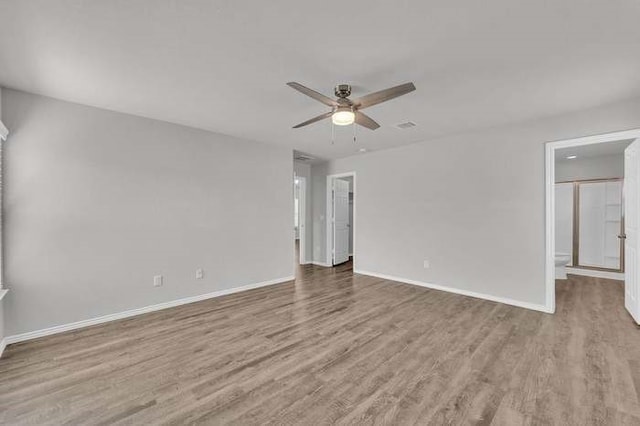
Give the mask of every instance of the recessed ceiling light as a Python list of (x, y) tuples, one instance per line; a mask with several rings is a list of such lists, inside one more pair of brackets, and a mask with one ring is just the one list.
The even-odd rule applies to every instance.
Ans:
[(365, 148), (361, 148), (360, 147), (359, 152), (363, 153), (367, 152), (367, 149)]
[(575, 159), (578, 157), (575, 155), (572, 155), (568, 156), (565, 158), (571, 160), (571, 159)]

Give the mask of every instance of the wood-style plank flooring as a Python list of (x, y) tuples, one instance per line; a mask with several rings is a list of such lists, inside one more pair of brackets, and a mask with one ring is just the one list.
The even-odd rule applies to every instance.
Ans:
[(570, 280), (558, 282), (557, 313), (552, 315), (351, 273), (350, 263), (334, 268), (302, 266), (295, 281), (152, 313), (116, 322), (9, 346), (0, 362), (0, 422), (4, 424), (314, 424), (547, 424), (578, 425), (601, 424), (640, 424), (640, 333), (623, 308), (623, 288), (621, 282), (572, 276)]

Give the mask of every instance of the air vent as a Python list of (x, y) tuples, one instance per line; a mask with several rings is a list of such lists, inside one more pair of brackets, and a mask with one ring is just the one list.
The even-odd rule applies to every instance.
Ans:
[(397, 123), (395, 127), (399, 128), (400, 129), (408, 129), (416, 126), (416, 123), (410, 121), (406, 121), (398, 124)]
[(309, 156), (300, 154), (296, 154), (294, 158), (295, 160), (302, 161), (311, 161), (315, 158)]

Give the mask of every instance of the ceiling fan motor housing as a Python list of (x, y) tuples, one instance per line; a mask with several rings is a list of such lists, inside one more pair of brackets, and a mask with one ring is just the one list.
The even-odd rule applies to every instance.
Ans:
[(347, 84), (340, 84), (335, 87), (334, 91), (335, 95), (339, 98), (346, 98), (351, 95), (351, 86)]

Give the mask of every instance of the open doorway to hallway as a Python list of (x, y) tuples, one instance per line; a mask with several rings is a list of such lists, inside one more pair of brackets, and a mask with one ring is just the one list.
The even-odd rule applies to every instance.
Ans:
[(581, 294), (585, 299), (602, 291), (614, 291), (619, 288), (620, 300), (636, 322), (640, 323), (640, 300), (638, 296), (637, 245), (636, 231), (638, 214), (640, 157), (638, 151), (640, 130), (581, 138), (547, 144), (547, 307), (555, 311), (555, 298), (568, 294)]
[(314, 158), (304, 153), (297, 151), (293, 151), (293, 184), (294, 204), (293, 209), (294, 243), (294, 265), (297, 276), (300, 272), (299, 270), (302, 265), (308, 265), (313, 263), (313, 248), (312, 244), (313, 236), (313, 225), (311, 204), (312, 200), (312, 190), (311, 167)]

